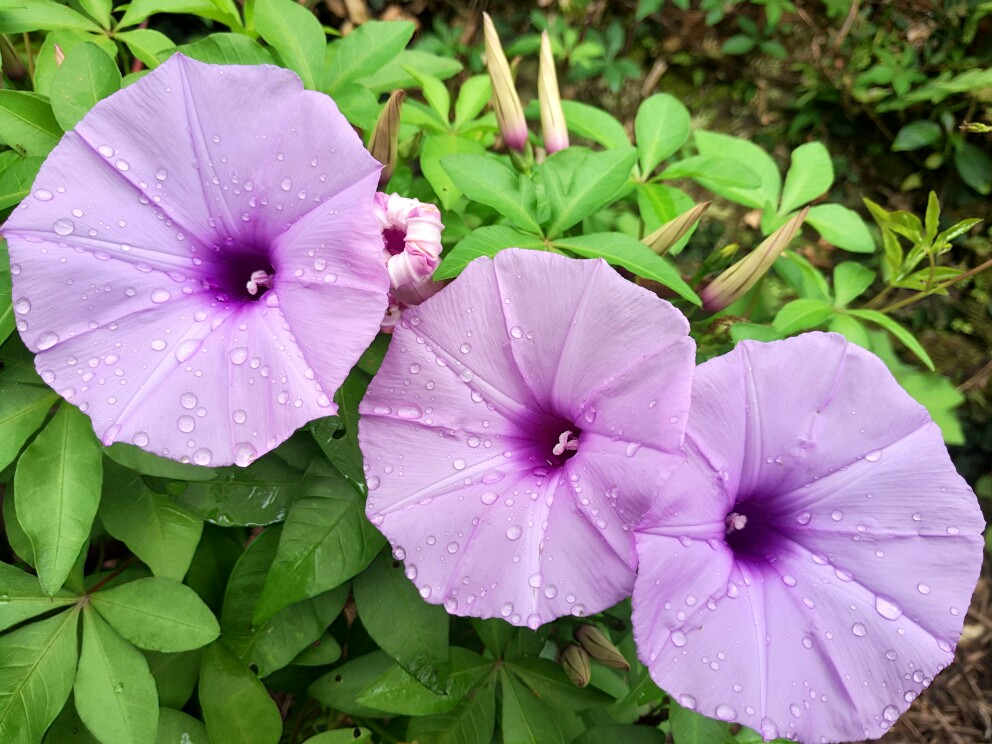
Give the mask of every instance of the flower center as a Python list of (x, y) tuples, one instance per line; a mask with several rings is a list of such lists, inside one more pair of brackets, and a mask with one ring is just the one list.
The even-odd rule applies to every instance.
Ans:
[(553, 448), (552, 451), (555, 456), (562, 457), (565, 452), (575, 452), (578, 448), (578, 437), (570, 430), (566, 430), (559, 435), (558, 442)]
[(552, 466), (561, 466), (569, 459), (575, 455), (578, 450), (581, 431), (570, 422), (566, 420), (554, 426), (548, 427), (540, 438), (544, 446), (550, 449), (546, 457), (547, 463)]
[(206, 280), (210, 287), (226, 296), (229, 301), (252, 302), (259, 300), (275, 284), (276, 272), (265, 250), (257, 248), (228, 256), (224, 262), (216, 264), (216, 272)]
[(734, 532), (744, 529), (747, 523), (748, 519), (746, 515), (735, 512), (732, 512), (727, 515), (725, 520), (726, 526), (726, 533), (728, 536)]
[(254, 296), (259, 294), (260, 288), (267, 288), (272, 281), (273, 277), (264, 270), (256, 270), (251, 274), (246, 286), (249, 295)]

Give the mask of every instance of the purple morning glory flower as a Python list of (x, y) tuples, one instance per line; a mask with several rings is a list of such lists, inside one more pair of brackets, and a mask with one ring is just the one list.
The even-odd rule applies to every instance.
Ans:
[(459, 278), (418, 306), (404, 310), (386, 357), (361, 404), (360, 441), (365, 458), (369, 493), (367, 514), (389, 539), (424, 598), (460, 615), (505, 618), (512, 623), (534, 627), (565, 614), (583, 615), (601, 610), (630, 594), (636, 561), (629, 525), (647, 509), (665, 476), (683, 460), (681, 445), (688, 408), (694, 353), (686, 319), (667, 302), (627, 281), (601, 260), (575, 260), (544, 252), (512, 249), (472, 262)]
[(633, 622), (639, 655), (656, 681), (682, 704), (709, 716), (754, 727), (766, 740), (781, 736), (805, 742), (835, 742), (879, 737), (952, 658), (982, 559), (982, 520), (975, 496), (951, 464), (939, 430), (922, 407), (901, 389), (877, 357), (834, 334), (813, 333), (770, 344), (742, 342), (730, 353), (699, 366), (695, 376), (685, 446), (689, 461), (667, 480), (657, 503), (635, 529), (639, 571), (633, 593)]
[(373, 200), (380, 168), (328, 96), (305, 90), (294, 73), (276, 67), (207, 66), (177, 54), (146, 77), (100, 103), (64, 138), (42, 167), (31, 193), (3, 227), (10, 249), (16, 324), (44, 380), (91, 417), (95, 431), (105, 444), (122, 440), (171, 458), (205, 465), (246, 464), (280, 443), (304, 422), (336, 412), (331, 396), (377, 332), (385, 310), (389, 282), (382, 255), (383, 240), (374, 215)]

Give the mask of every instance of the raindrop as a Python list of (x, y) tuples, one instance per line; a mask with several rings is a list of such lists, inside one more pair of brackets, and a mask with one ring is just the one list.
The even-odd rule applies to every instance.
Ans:
[(462, 458), (455, 458), (452, 463), (453, 467), (457, 470), (463, 470), (466, 466), (466, 461)]
[(760, 723), (760, 732), (763, 738), (767, 741), (778, 738), (779, 732), (776, 724), (770, 718), (763, 718)]
[(171, 294), (167, 289), (159, 288), (152, 291), (150, 297), (152, 301), (157, 304), (161, 304), (167, 302), (171, 298)]
[(129, 170), (130, 166), (128, 162), (122, 159), (118, 159), (115, 164), (119, 171), (125, 172)]
[(288, 178), (284, 178), (280, 185), (283, 191), (289, 191), (292, 187), (292, 181)]
[(627, 445), (625, 452), (626, 456), (632, 457), (638, 452), (642, 445), (637, 442), (632, 442)]
[(157, 180), (161, 181), (165, 181), (168, 177), (168, 173), (165, 168), (161, 168), (156, 171), (155, 176)]
[(736, 711), (732, 706), (725, 704), (719, 704), (716, 709), (716, 717), (721, 720), (726, 721), (732, 720), (737, 716)]
[(185, 433), (189, 433), (193, 431), (195, 427), (195, 421), (192, 416), (184, 415), (177, 420), (177, 426), (179, 430)]
[(792, 587), (796, 586), (797, 580), (792, 576), (787, 574), (781, 577), (783, 582), (786, 586)]
[(39, 350), (46, 350), (56, 345), (60, 341), (59, 336), (55, 333), (51, 331), (44, 333), (37, 339), (36, 344)]
[(200, 448), (193, 453), (193, 462), (198, 465), (203, 466), (208, 466), (212, 459), (212, 452), (206, 448)]
[(801, 642), (804, 648), (808, 649), (812, 648), (813, 642), (811, 638), (807, 636), (804, 636)]
[(789, 707), (790, 711), (794, 717), (801, 717), (801, 709), (797, 704), (793, 703)]
[(467, 343), (465, 343), (460, 346), (460, 352), (464, 354), (468, 354), (471, 350), (471, 346)]
[(399, 407), (397, 410), (397, 415), (402, 418), (409, 419), (417, 419), (423, 414), (420, 408), (414, 405), (405, 405)]
[(523, 330), (518, 326), (512, 326), (509, 331), (510, 335), (515, 339), (519, 339), (523, 337)]
[(179, 362), (185, 362), (192, 358), (200, 348), (202, 343), (200, 339), (186, 339), (176, 346), (175, 353), (176, 357)]
[(368, 490), (373, 491), (379, 487), (381, 482), (379, 477), (375, 476), (369, 476), (366, 481)]
[(917, 588), (919, 592), (924, 595), (928, 595), (931, 591), (931, 587), (927, 584), (923, 582), (918, 584)]
[(888, 660), (892, 661), (896, 660), (897, 656), (897, 654), (894, 650), (890, 649), (888, 649), (885, 655)]
[(48, 201), (52, 200), (53, 196), (52, 192), (46, 189), (40, 188), (34, 191), (34, 197), (40, 201)]
[(494, 491), (487, 491), (481, 495), (481, 499), (484, 504), (489, 505), (495, 503), (498, 499), (498, 494)]
[(64, 218), (59, 218), (53, 224), (53, 231), (59, 235), (66, 236), (72, 234), (74, 230), (74, 225), (72, 221)]
[(542, 575), (539, 573), (535, 573), (529, 577), (528, 582), (529, 586), (533, 588), (539, 588), (542, 583)]
[(150, 344), (151, 348), (156, 351), (161, 351), (165, 349), (167, 345), (166, 341), (162, 339), (154, 339)]
[(671, 633), (671, 640), (673, 645), (680, 648), (685, 646), (687, 642), (687, 638), (684, 632), (676, 630)]
[(236, 347), (229, 352), (229, 357), (233, 364), (240, 365), (246, 361), (248, 356), (248, 349), (245, 347)]
[(843, 513), (839, 510), (834, 510), (831, 514), (831, 519), (834, 521), (841, 521), (843, 517)]
[(190, 411), (196, 407), (198, 400), (196, 395), (191, 392), (185, 392), (180, 397), (180, 402), (183, 408)]
[(798, 524), (802, 525), (806, 525), (810, 523), (811, 519), (811, 513), (807, 511), (798, 515), (797, 520)]
[(256, 448), (252, 444), (245, 442), (240, 442), (235, 445), (234, 450), (234, 461), (236, 465), (243, 467), (248, 465), (256, 459), (258, 455)]
[(454, 541), (449, 542), (446, 548), (448, 553), (453, 554), (457, 552), (459, 548), (458, 542)]
[(506, 535), (509, 540), (514, 541), (520, 538), (522, 534), (522, 528), (518, 525), (513, 525), (506, 530)]
[(132, 442), (136, 445), (140, 447), (146, 447), (149, 443), (150, 439), (147, 433), (143, 431), (139, 431), (134, 434), (132, 438)]
[(865, 460), (872, 462), (876, 462), (880, 459), (882, 455), (882, 451), (875, 451), (865, 455)]
[(883, 710), (882, 714), (885, 719), (890, 722), (896, 721), (899, 716), (899, 712), (897, 708), (892, 705), (887, 705)]
[(421, 365), (417, 364), (418, 363), (414, 363), (410, 365), (409, 370), (411, 374), (418, 374), (421, 370)]
[(28, 313), (31, 308), (31, 302), (26, 298), (20, 298), (14, 302), (13, 305), (15, 312), (22, 315)]
[(678, 700), (680, 705), (685, 708), (692, 710), (694, 710), (697, 704), (696, 700), (692, 695), (684, 694), (679, 696)]
[(875, 596), (875, 608), (879, 615), (888, 620), (895, 620), (902, 616), (902, 608), (891, 599), (880, 594)]
[(867, 629), (864, 624), (859, 622), (860, 623), (855, 623), (852, 627), (852, 632), (855, 636), (859, 637), (863, 637), (867, 634)]
[(240, 424), (244, 424), (247, 419), (247, 414), (245, 410), (241, 409), (238, 409), (233, 412), (232, 417), (235, 423)]

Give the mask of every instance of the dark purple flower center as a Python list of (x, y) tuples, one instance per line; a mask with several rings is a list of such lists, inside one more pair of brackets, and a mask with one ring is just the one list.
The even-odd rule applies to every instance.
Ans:
[(725, 517), (725, 540), (738, 559), (766, 562), (774, 558), (775, 547), (779, 539), (775, 526), (775, 519), (768, 511), (769, 499), (759, 497), (739, 500), (731, 509)]
[(578, 427), (570, 422), (563, 420), (546, 427), (538, 439), (547, 450), (547, 460), (551, 465), (560, 466), (577, 453), (581, 431)]
[(405, 245), (406, 235), (405, 231), (395, 228), (386, 228), (383, 232), (383, 237), (385, 242), (385, 246), (388, 252), (392, 255), (397, 255), (403, 253), (405, 249)]
[(216, 273), (211, 277), (213, 288), (227, 295), (233, 300), (249, 302), (258, 301), (272, 285), (276, 272), (265, 251), (253, 251), (228, 257), (223, 266), (219, 265)]

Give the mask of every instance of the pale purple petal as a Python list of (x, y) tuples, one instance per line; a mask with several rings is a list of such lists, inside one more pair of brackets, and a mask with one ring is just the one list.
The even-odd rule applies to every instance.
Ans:
[[(405, 310), (386, 357), (361, 406), (360, 441), (365, 455), (369, 492), (367, 514), (389, 539), (425, 598), (461, 615), (494, 616), (534, 627), (562, 615), (595, 613), (623, 598), (630, 591), (636, 559), (629, 530), (656, 493), (663, 477), (681, 461), (681, 433), (686, 420), (694, 348), (684, 320), (669, 304), (623, 280), (602, 261), (578, 261), (551, 254), (513, 249), (473, 262), (456, 281), (418, 307)], [(606, 302), (633, 309), (607, 318), (597, 315)], [(533, 347), (541, 347), (561, 368), (556, 377)], [(554, 287), (521, 281), (523, 277), (557, 276)]]
[(387, 278), (372, 203), (379, 168), (329, 97), (304, 91), (295, 75), (279, 68), (204, 65), (177, 55), (140, 81), (98, 104), (60, 144), (44, 164), (31, 193), (2, 229), (10, 247), (19, 329), (45, 381), (90, 415), (103, 442), (127, 441), (176, 459), (214, 465), (245, 464), (277, 445), (303, 423), (336, 411), (330, 397), (376, 333), (386, 306)]
[[(981, 561), (983, 523), (973, 493), (955, 472), (936, 426), (899, 386), (876, 357), (832, 334), (808, 334), (776, 344), (741, 343), (734, 351), (699, 367), (694, 381), (693, 407), (685, 438), (689, 462), (668, 480), (658, 504), (637, 527), (638, 576), (633, 595), (635, 636), (641, 656), (657, 682), (683, 704), (712, 717), (737, 721), (759, 730), (766, 739), (782, 736), (808, 742), (879, 738), (939, 671), (950, 662)], [(693, 491), (711, 504), (705, 508), (691, 502)]]

